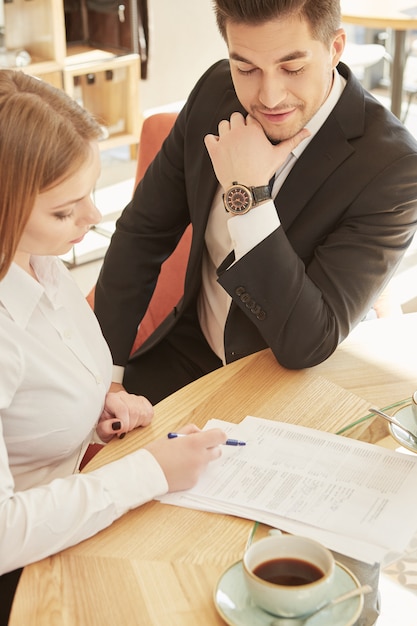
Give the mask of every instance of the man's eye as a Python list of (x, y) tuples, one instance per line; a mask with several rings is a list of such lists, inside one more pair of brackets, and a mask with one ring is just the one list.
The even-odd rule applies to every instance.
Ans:
[(238, 67), (237, 69), (240, 74), (248, 76), (256, 71), (256, 68), (254, 68), (246, 70), (243, 69)]
[(288, 75), (292, 76), (296, 76), (300, 74), (304, 71), (304, 67), (302, 67), (295, 70), (284, 69), (284, 70)]

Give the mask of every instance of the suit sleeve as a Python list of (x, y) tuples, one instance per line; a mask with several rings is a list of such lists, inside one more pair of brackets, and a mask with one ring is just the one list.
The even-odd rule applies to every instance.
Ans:
[[(154, 290), (162, 263), (166, 260), (175, 248), (183, 233), (191, 221), (188, 195), (196, 188), (196, 174), (194, 170), (198, 168), (196, 156), (208, 159), (203, 140), (205, 132), (201, 127), (197, 132), (195, 124), (191, 129), (188, 119), (192, 111), (211, 110), (212, 104), (203, 88), (217, 69), (225, 66), (225, 62), (218, 62), (200, 78), (179, 115), (171, 132), (136, 189), (132, 200), (125, 208), (116, 225), (116, 229), (105, 257), (95, 291), (95, 311), (112, 354), (114, 364), (120, 366), (126, 365), (140, 322), (144, 315)], [(188, 162), (192, 163), (194, 169), (185, 166), (185, 157), (186, 144), (191, 142), (193, 147), (188, 148)]]
[[(285, 367), (297, 369), (312, 366), (325, 360), (350, 331), (366, 314), (393, 274), (412, 240), (417, 224), (417, 153), (402, 157), (382, 171), (364, 186), (340, 216), (332, 229), (322, 215), (331, 215), (331, 205), (314, 208), (314, 201), (309, 212), (304, 212), (287, 230), (281, 226), (238, 261), (221, 272), (218, 280), (234, 300), (226, 328), (226, 359), (232, 360), (244, 355), (246, 348), (241, 342), (240, 336), (248, 343), (252, 326), (263, 340), (257, 348), (270, 347), (278, 361)], [(340, 205), (343, 201), (334, 194), (334, 205)], [(339, 194), (348, 196), (347, 188)], [(311, 219), (316, 213), (316, 221)]]

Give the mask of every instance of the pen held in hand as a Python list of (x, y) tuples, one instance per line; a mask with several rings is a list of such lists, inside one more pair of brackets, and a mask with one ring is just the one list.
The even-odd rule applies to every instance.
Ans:
[[(247, 442), (239, 440), (235, 439), (227, 439), (224, 445), (235, 446), (245, 446)], [(166, 436), (170, 439), (180, 437), (188, 436), (188, 435), (184, 433), (179, 433), (171, 432)]]

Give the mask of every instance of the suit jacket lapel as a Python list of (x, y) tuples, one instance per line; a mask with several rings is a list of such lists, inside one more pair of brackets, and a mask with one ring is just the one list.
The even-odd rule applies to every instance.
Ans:
[[(350, 140), (363, 134), (365, 105), (363, 89), (347, 67), (340, 64), (338, 68), (348, 81), (340, 99), (328, 118), (297, 161), (276, 197), (275, 202), (283, 228), (287, 230), (298, 215), (308, 203), (311, 198), (326, 180), (354, 150)], [(352, 117), (352, 110), (361, 112)]]
[(309, 202), (311, 198), (336, 168), (352, 153), (353, 149), (340, 132), (340, 128), (336, 124), (334, 119), (329, 119), (299, 158), (285, 181), (276, 198), (275, 203), (283, 227), (286, 231), (298, 215)]
[[(308, 203), (311, 198), (336, 168), (354, 152), (350, 140), (363, 134), (365, 105), (363, 89), (359, 82), (345, 65), (340, 63), (337, 69), (347, 81), (345, 88), (339, 101), (324, 124), (296, 163), (283, 185), (275, 201), (283, 228), (287, 230), (293, 221)], [(193, 163), (189, 164), (191, 173), (189, 179), (194, 182), (190, 187), (189, 205), (195, 214), (191, 216), (195, 233), (194, 242), (202, 244), (195, 252), (195, 260), (201, 256), (208, 217), (218, 185), (209, 156), (203, 143), (202, 149), (193, 151)], [(221, 94), (213, 94), (213, 111), (208, 132), (217, 134), (219, 120), (229, 119), (232, 112), (239, 111), (245, 116), (246, 112), (241, 106), (232, 87)], [(357, 111), (356, 115), (352, 117), (352, 110)]]

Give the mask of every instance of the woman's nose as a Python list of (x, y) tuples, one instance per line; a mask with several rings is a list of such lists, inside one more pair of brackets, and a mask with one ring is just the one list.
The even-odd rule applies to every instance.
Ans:
[(93, 225), (97, 224), (101, 221), (102, 217), (100, 212), (91, 198), (87, 198), (85, 202), (82, 207), (82, 212), (80, 215), (80, 219), (84, 222), (88, 224)]

